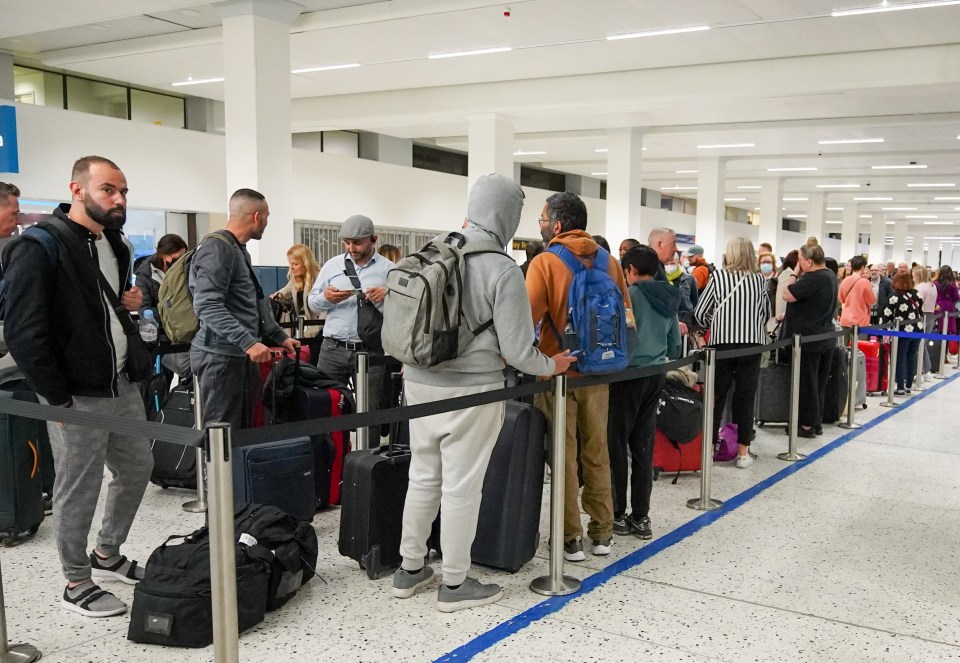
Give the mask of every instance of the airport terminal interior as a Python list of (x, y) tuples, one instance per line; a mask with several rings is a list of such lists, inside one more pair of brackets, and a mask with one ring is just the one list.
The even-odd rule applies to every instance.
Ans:
[[(101, 154), (120, 165), (130, 185), (127, 233), (140, 255), (148, 255), (164, 233), (176, 232), (192, 243), (225, 223), (229, 193), (244, 186), (263, 191), (271, 206), (270, 226), (249, 253), (283, 285), (287, 248), (302, 241), (323, 261), (342, 251), (336, 233), (347, 216), (364, 213), (375, 221), (381, 238), (409, 253), (438, 233), (461, 227), (469, 184), (491, 171), (515, 178), (527, 196), (511, 255), (523, 262), (523, 241), (540, 238), (537, 220), (547, 196), (565, 189), (581, 196), (589, 212), (588, 231), (618, 244), (662, 226), (675, 229), (681, 250), (698, 243), (718, 265), (731, 238), (771, 243), (778, 258), (816, 235), (828, 256), (940, 266), (960, 263), (960, 0), (521, 0), (497, 3), (487, 0), (89, 0), (0, 1), (0, 180), (18, 185), (25, 219), (68, 199), (69, 166), (83, 154)], [(960, 660), (960, 455), (952, 436), (960, 387), (952, 354), (940, 379), (931, 378), (887, 409), (875, 395), (855, 415), (861, 430), (824, 426), (824, 436), (799, 440), (802, 463), (779, 460), (788, 443), (782, 425), (758, 427), (753, 465), (714, 464), (711, 495), (724, 505), (706, 513), (686, 507), (702, 488), (699, 472), (660, 478), (653, 486), (651, 541), (616, 536), (611, 556), (565, 564), (564, 572), (584, 581), (578, 594), (548, 599), (529, 590), (530, 581), (548, 572), (550, 483), (544, 485), (538, 554), (515, 575), (476, 565), (470, 574), (503, 585), (506, 597), (495, 604), (445, 615), (435, 609), (435, 591), (401, 601), (391, 596), (389, 578), (373, 580), (337, 551), (339, 507), (321, 510), (312, 521), (321, 543), (316, 577), (288, 604), (239, 638), (240, 661), (763, 661), (922, 662)], [(30, 540), (0, 551), (9, 639), (37, 646), (46, 662), (71, 663), (214, 661), (213, 649), (171, 649), (128, 642), (126, 616), (92, 620), (60, 609), (63, 587), (51, 519)], [(191, 492), (150, 485), (123, 553), (142, 562), (169, 535), (190, 533), (204, 517), (181, 511)], [(132, 587), (110, 583), (122, 601), (132, 601)]]

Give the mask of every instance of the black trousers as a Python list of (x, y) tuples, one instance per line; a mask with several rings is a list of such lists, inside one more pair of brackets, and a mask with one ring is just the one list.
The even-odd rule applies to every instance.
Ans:
[(818, 347), (819, 343), (814, 343), (803, 346), (800, 364), (799, 424), (804, 427), (813, 427), (821, 425), (824, 397), (832, 359), (831, 355), (836, 341), (828, 340), (826, 346)]
[(614, 519), (619, 519), (626, 515), (628, 471), (628, 461), (630, 464), (630, 506), (634, 519), (648, 516), (653, 478), (653, 451), (656, 426), (656, 410), (663, 387), (664, 375), (657, 375), (617, 383), (609, 390), (608, 443), (613, 492), (613, 507)]
[[(731, 408), (732, 423), (738, 425), (738, 443), (749, 446), (754, 424), (755, 399), (759, 378), (761, 354), (757, 353), (743, 357), (717, 360), (715, 374), (714, 437), (715, 441), (721, 423), (730, 386), (734, 384)], [(719, 344), (715, 346), (718, 351), (756, 347), (760, 345), (740, 343), (736, 344)]]

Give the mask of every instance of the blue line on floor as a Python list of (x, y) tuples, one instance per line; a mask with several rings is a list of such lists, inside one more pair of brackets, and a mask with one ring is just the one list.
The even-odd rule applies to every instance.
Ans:
[(805, 461), (792, 463), (759, 483), (730, 498), (717, 510), (703, 513), (692, 520), (584, 579), (579, 592), (566, 596), (551, 597), (539, 603), (437, 659), (435, 663), (467, 661), (533, 623), (558, 611), (572, 600), (581, 597), (612, 579), (689, 537), (698, 531), (745, 504), (759, 494), (843, 445), (935, 392), (960, 376), (959, 372), (900, 405), (864, 424), (862, 428), (846, 433), (835, 440), (808, 454)]

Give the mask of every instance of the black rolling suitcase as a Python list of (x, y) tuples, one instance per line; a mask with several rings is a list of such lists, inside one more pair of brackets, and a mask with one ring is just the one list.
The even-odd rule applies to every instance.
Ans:
[(356, 450), (346, 456), (343, 472), (341, 511), (338, 547), (340, 554), (355, 560), (371, 579), (383, 577), (399, 566), (402, 560), (399, 551), (402, 529), (402, 519), (407, 489), (411, 454), (409, 449), (395, 446), (396, 431), (406, 426), (400, 426), (391, 431), (390, 445), (376, 449)]
[[(0, 413), (0, 541), (4, 547), (16, 545), (24, 535), (36, 534), (44, 518), (41, 460), (42, 449), (40, 437), (47, 434), (42, 421)], [(2, 395), (18, 400), (37, 402), (35, 395), (29, 392), (6, 393)]]
[(836, 423), (840, 418), (845, 406), (848, 394), (848, 355), (844, 348), (838, 346), (830, 350), (830, 370), (824, 394), (824, 403), (821, 415), (821, 422), (827, 424)]
[[(546, 421), (544, 415), (531, 404), (508, 400), (503, 425), (492, 453), (483, 484), (483, 498), (481, 503), (476, 534), (471, 551), (472, 561), (478, 564), (516, 572), (534, 556), (539, 545), (539, 530), (544, 476)], [(435, 523), (428, 546), (440, 552), (439, 517)]]
[[(152, 449), (154, 464), (151, 476), (151, 482), (164, 488), (173, 487), (196, 489), (196, 449), (158, 440), (153, 440)], [(195, 427), (194, 401), (192, 389), (184, 385), (178, 385), (169, 394), (159, 410), (150, 418), (156, 422), (191, 428)]]
[(303, 522), (312, 520), (316, 510), (315, 484), (313, 475), (315, 462), (313, 442), (307, 437), (235, 448), (232, 465), (235, 507), (239, 508), (243, 503), (253, 503), (274, 506)]
[(757, 400), (755, 410), (755, 419), (760, 426), (770, 423), (785, 423), (789, 422), (790, 405), (791, 366), (782, 364), (772, 364), (760, 369), (757, 391)]

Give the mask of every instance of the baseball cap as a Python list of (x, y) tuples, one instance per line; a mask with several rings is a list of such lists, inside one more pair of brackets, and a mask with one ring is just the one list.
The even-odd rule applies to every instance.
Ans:
[(702, 256), (704, 253), (704, 248), (698, 245), (691, 245), (687, 250), (685, 254), (689, 256), (692, 255), (697, 255)]
[(375, 234), (374, 225), (370, 218), (363, 215), (353, 215), (344, 221), (338, 234), (339, 239), (350, 239), (367, 237)]

